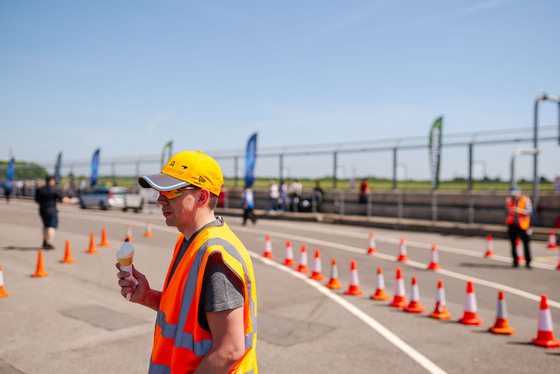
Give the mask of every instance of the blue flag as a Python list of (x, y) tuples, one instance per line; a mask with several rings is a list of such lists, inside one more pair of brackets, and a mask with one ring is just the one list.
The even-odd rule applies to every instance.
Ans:
[(15, 166), (15, 161), (13, 157), (10, 160), (7, 171), (7, 178), (9, 181), (13, 181)]
[(62, 152), (59, 152), (55, 166), (55, 179), (57, 186), (60, 182), (60, 173), (62, 156)]
[(92, 187), (96, 185), (98, 181), (98, 177), (99, 159), (100, 148), (98, 148), (94, 153), (92, 158), (91, 165), (91, 173), (90, 182)]
[(256, 150), (257, 137), (257, 133), (254, 133), (250, 138), (247, 145), (246, 154), (245, 177), (245, 182), (246, 186), (251, 187), (253, 184), (255, 179), (254, 176), (254, 171), (256, 160), (257, 155)]

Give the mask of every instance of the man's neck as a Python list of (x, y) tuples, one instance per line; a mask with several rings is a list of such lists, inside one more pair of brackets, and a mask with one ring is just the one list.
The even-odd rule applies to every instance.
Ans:
[(192, 235), (193, 235), (203, 227), (216, 219), (213, 211), (202, 212), (200, 209), (191, 224), (183, 227), (176, 227), (183, 235), (186, 239), (190, 239)]

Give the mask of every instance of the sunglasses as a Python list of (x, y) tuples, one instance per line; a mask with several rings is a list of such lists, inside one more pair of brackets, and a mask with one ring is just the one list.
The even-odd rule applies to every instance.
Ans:
[(182, 189), (183, 190), (193, 190), (200, 189), (199, 187), (191, 186), (187, 187), (186, 187), (169, 191), (159, 191), (159, 194), (165, 197), (167, 200), (171, 200), (179, 197), (183, 195)]

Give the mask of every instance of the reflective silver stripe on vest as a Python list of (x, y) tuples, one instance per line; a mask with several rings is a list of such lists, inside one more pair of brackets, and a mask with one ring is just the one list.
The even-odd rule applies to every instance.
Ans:
[[(197, 356), (204, 356), (212, 346), (212, 340), (210, 339), (199, 342), (195, 342), (192, 334), (184, 332), (187, 318), (196, 289), (198, 275), (202, 261), (209, 247), (218, 245), (223, 247), (229, 254), (242, 264), (246, 274), (249, 274), (248, 269), (238, 250), (230, 243), (220, 238), (211, 238), (201, 245), (193, 261), (186, 283), (182, 299), (178, 323), (174, 324), (168, 323), (164, 314), (160, 309), (158, 312), (156, 323), (161, 329), (161, 335), (165, 338), (174, 339), (174, 345), (179, 348), (185, 348), (190, 350)], [(250, 304), (251, 319), (253, 326), (252, 332), (245, 335), (245, 349), (250, 349), (253, 345), (253, 339), (256, 329), (255, 303), (252, 297), (252, 280), (250, 276), (247, 276), (247, 287)], [(156, 365), (165, 367), (165, 365)]]
[(150, 360), (149, 372), (147, 373), (152, 374), (171, 374), (171, 369), (165, 365), (159, 364), (154, 364), (152, 360)]

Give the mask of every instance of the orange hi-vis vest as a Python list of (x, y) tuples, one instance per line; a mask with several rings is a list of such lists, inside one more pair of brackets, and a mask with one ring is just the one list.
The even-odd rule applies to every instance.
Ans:
[[(528, 229), (530, 225), (530, 215), (522, 214), (518, 214), (518, 223), (520, 228), (524, 230)], [(506, 225), (510, 225), (514, 223), (516, 213), (508, 211), (508, 215), (506, 221)], [(524, 210), (526, 207), (526, 196), (521, 195), (519, 200), (518, 207), (519, 209)], [(515, 207), (515, 203), (512, 198), (508, 198), (507, 208), (511, 209)]]
[(256, 291), (252, 263), (245, 247), (224, 222), (222, 226), (210, 226), (202, 230), (193, 240), (177, 266), (174, 275), (169, 279), (170, 273), (183, 243), (184, 237), (181, 233), (176, 242), (173, 258), (168, 272), (159, 307), (154, 335), (154, 341), (149, 373), (154, 374), (190, 373), (195, 371), (201, 360), (212, 346), (212, 334), (201, 328), (198, 319), (199, 306), (204, 274), (210, 253), (220, 252), (224, 262), (243, 281), (244, 304), (243, 308), (244, 316), (245, 354), (233, 367), (229, 373), (245, 373), (258, 374), (255, 348), (257, 336), (257, 312)]

